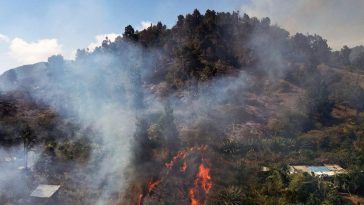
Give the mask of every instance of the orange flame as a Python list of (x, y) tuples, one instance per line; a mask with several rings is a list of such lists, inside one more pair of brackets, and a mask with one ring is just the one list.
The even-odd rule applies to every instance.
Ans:
[[(136, 205), (142, 205), (143, 193), (140, 193), (138, 197), (138, 199), (136, 203), (135, 204)], [(133, 201), (131, 204), (134, 205), (134, 203)]]
[(160, 183), (162, 181), (158, 180), (154, 182), (150, 181), (148, 184), (148, 192), (150, 193), (155, 190)]
[(189, 190), (189, 194), (191, 199), (191, 205), (198, 205), (199, 203), (195, 195), (195, 190), (196, 189), (192, 188)]
[[(147, 195), (148, 194), (149, 194), (156, 189), (158, 185), (159, 185), (161, 181), (159, 180), (158, 180), (154, 182), (153, 183), (151, 179), (148, 183), (147, 189), (148, 191)], [(138, 205), (142, 205), (143, 199), (145, 195), (143, 193), (143, 192), (139, 194), (137, 203), (135, 204)], [(133, 202), (132, 205), (134, 204)]]
[(136, 204), (141, 205), (142, 203), (143, 194), (141, 193), (139, 194), (138, 203)]
[[(199, 205), (199, 202), (196, 196), (196, 192), (200, 191), (199, 190), (199, 185), (200, 185), (205, 195), (206, 196), (212, 187), (212, 185), (210, 173), (210, 169), (206, 167), (201, 163), (199, 167), (199, 171), (196, 178), (194, 182), (194, 187), (190, 189), (189, 188), (189, 193), (191, 201), (191, 205)], [(205, 201), (204, 203), (201, 204), (205, 204)]]
[(178, 152), (177, 153), (174, 157), (173, 157), (171, 161), (167, 163), (165, 163), (165, 165), (167, 169), (171, 169), (174, 165), (176, 163), (177, 159), (181, 158), (185, 158), (187, 154), (187, 150), (183, 150)]
[[(191, 205), (200, 205), (197, 195), (199, 196), (201, 191), (203, 190), (205, 198), (208, 193), (212, 187), (212, 184), (210, 174), (210, 169), (206, 167), (201, 163), (199, 167), (199, 171), (194, 182), (194, 186), (188, 190), (190, 197), (191, 201)], [(200, 146), (196, 146), (185, 149), (177, 152), (175, 156), (168, 162), (164, 164), (167, 169), (172, 169), (179, 159), (184, 159), (192, 152), (198, 151), (202, 152), (206, 150), (208, 146), (206, 145), (202, 145)], [(152, 180), (149, 181), (147, 187), (147, 192), (143, 192), (139, 194), (137, 205), (142, 205), (143, 201), (143, 198), (147, 195), (151, 194), (158, 186), (162, 182), (163, 176), (162, 179), (153, 182)], [(182, 165), (179, 170), (183, 173), (187, 172), (186, 171), (188, 166), (186, 160), (184, 160)], [(200, 204), (206, 204), (204, 202)]]
[(203, 188), (206, 194), (207, 194), (212, 187), (211, 178), (209, 174), (210, 170), (202, 164), (201, 164), (199, 168), (198, 178), (200, 179), (202, 188)]
[(180, 170), (181, 170), (182, 173), (185, 173), (187, 169), (187, 163), (185, 160), (182, 165)]
[(208, 146), (206, 145), (202, 145), (200, 146), (196, 146), (188, 148), (184, 150), (178, 151), (176, 155), (174, 156), (170, 162), (165, 163), (165, 167), (168, 169), (171, 169), (179, 158), (180, 158), (184, 159), (190, 152), (197, 151), (204, 151), (206, 150)]

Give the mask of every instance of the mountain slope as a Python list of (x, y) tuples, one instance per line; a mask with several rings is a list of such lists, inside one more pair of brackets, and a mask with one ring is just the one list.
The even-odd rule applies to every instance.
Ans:
[[(21, 108), (16, 116), (2, 118), (1, 127), (10, 121), (16, 129), (22, 130), (15, 121), (23, 119), (23, 115), (29, 114), (25, 121), (34, 132), (40, 156), (34, 170), (27, 176), (31, 183), (25, 187), (29, 189), (40, 183), (62, 184), (57, 198), (53, 199), (52, 204), (298, 204), (340, 204), (344, 203), (338, 192), (363, 193), (363, 127), (364, 95), (359, 66), (349, 72), (342, 55), (346, 52), (332, 52), (324, 39), (317, 35), (290, 34), (283, 29), (271, 24), (269, 18), (258, 19), (237, 13), (218, 12), (207, 10), (205, 15), (196, 10), (190, 14), (178, 16), (178, 22), (170, 29), (160, 23), (141, 31), (136, 31), (130, 26), (126, 26), (124, 34), (112, 42), (107, 39), (95, 51), (79, 50), (75, 61), (65, 61), (62, 56), (51, 56), (47, 62), (20, 67), (6, 72), (0, 78), (0, 87), (3, 97), (14, 92), (24, 93), (32, 106)], [(338, 181), (321, 181), (310, 175), (289, 175), (287, 164), (311, 164), (318, 165), (323, 163), (338, 163), (348, 170), (348, 175), (338, 177)], [(28, 197), (29, 190), (24, 190), (15, 197), (1, 193), (0, 202), (20, 203), (33, 201)], [(0, 103), (5, 113), (23, 99), (15, 96), (15, 101)], [(0, 139), (5, 140), (16, 134), (8, 134)], [(269, 167), (269, 171), (261, 172), (261, 166)], [(18, 145), (25, 141), (21, 138), (12, 145)], [(18, 189), (8, 178), (11, 189)], [(52, 124), (51, 129), (44, 121)], [(1, 192), (7, 188), (0, 186)]]

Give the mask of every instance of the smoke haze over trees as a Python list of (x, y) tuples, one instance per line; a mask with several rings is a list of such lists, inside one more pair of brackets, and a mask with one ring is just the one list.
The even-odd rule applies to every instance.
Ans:
[[(33, 204), (28, 192), (41, 183), (62, 184), (57, 197), (53, 199), (52, 204), (307, 204), (343, 204), (345, 199), (338, 193), (364, 194), (364, 136), (362, 131), (364, 111), (364, 46), (350, 48), (345, 46), (339, 51), (332, 51), (324, 38), (315, 34), (292, 34), (276, 25), (272, 25), (268, 17), (260, 19), (237, 12), (217, 12), (209, 9), (203, 14), (196, 9), (190, 14), (178, 16), (175, 26), (168, 28), (161, 21), (139, 32), (128, 24), (121, 35), (113, 41), (107, 38), (94, 50), (82, 49), (78, 50), (74, 61), (65, 60), (61, 55), (51, 56), (47, 62), (24, 66), (5, 72), (0, 78), (0, 140), (1, 144), (0, 153), (19, 156), (31, 150), (39, 154), (31, 170), (13, 173), (17, 165), (0, 160), (0, 203)], [(332, 182), (323, 182), (308, 174), (288, 175), (287, 164), (310, 164), (319, 165), (324, 163), (339, 164), (348, 170), (348, 174)], [(261, 172), (261, 166), (269, 166), (268, 172)], [(16, 177), (19, 185), (13, 182)]]

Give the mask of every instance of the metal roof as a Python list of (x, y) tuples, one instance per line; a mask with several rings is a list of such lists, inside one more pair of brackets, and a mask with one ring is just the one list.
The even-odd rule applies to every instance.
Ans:
[(41, 184), (32, 192), (30, 196), (34, 197), (45, 198), (50, 198), (60, 187), (60, 185), (49, 185)]
[(343, 171), (344, 169), (338, 165), (334, 164), (325, 164), (325, 168), (326, 166), (329, 170), (334, 171)]
[(316, 173), (317, 172), (328, 172), (330, 171), (327, 167), (323, 166), (309, 166), (309, 170), (312, 172)]
[(346, 172), (343, 168), (338, 165), (334, 164), (324, 164), (324, 166), (315, 166), (297, 165), (290, 165), (290, 174), (301, 172), (306, 172), (312, 175), (321, 176), (333, 176), (337, 174), (339, 174), (346, 173)]

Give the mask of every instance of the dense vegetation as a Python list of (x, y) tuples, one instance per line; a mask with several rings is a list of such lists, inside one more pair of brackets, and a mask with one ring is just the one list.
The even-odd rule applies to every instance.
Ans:
[[(202, 158), (209, 160), (213, 185), (206, 200), (208, 204), (347, 204), (344, 193), (364, 195), (364, 83), (364, 48), (360, 46), (352, 48), (345, 46), (339, 51), (332, 51), (322, 36), (297, 33), (291, 36), (286, 30), (271, 24), (269, 18), (258, 19), (238, 12), (229, 13), (207, 10), (203, 15), (196, 9), (192, 14), (180, 15), (172, 28), (168, 28), (160, 22), (142, 31), (135, 31), (131, 25), (125, 27), (124, 33), (113, 42), (106, 38), (101, 46), (92, 51), (78, 49), (76, 61), (71, 62), (64, 60), (62, 56), (53, 56), (40, 68), (33, 67), (32, 76), (22, 73), (25, 68), (8, 71), (1, 78), (2, 86), (13, 91), (1, 95), (0, 106), (0, 142), (4, 147), (23, 143), (26, 150), (34, 146), (43, 146), (44, 159), (52, 155), (53, 166), (72, 167), (70, 172), (77, 176), (67, 177), (62, 168), (45, 171), (41, 164), (44, 160), (39, 160), (38, 170), (32, 174), (46, 176), (54, 182), (63, 184), (58, 203), (63, 204), (93, 203), (100, 194), (97, 187), (91, 187), (82, 182), (83, 175), (76, 174), (80, 170), (93, 170), (97, 165), (82, 169), (77, 166), (88, 161), (91, 149), (102, 149), (102, 143), (90, 140), (90, 136), (97, 136), (97, 129), (82, 127), (73, 120), (73, 116), (66, 112), (56, 114), (70, 106), (66, 100), (58, 102), (56, 112), (43, 104), (48, 100), (28, 98), (25, 93), (42, 93), (54, 87), (62, 91), (51, 96), (66, 96), (74, 92), (79, 96), (100, 99), (99, 105), (113, 101), (122, 101), (128, 98), (121, 94), (127, 89), (133, 94), (129, 109), (135, 111), (137, 119), (133, 145), (129, 179), (122, 196), (111, 195), (109, 203), (129, 204), (137, 201), (138, 193), (142, 192), (150, 179), (164, 179), (159, 187), (144, 196), (144, 204), (190, 204), (188, 193), (178, 196), (179, 187), (191, 186), (193, 180), (190, 175), (180, 176), (171, 171), (171, 178), (165, 179), (165, 165), (178, 151), (195, 146), (209, 145)], [(322, 180), (307, 174), (288, 174), (288, 164), (320, 165), (325, 163), (342, 165), (349, 173), (327, 180)], [(82, 65), (92, 73), (93, 66), (98, 65), (105, 70), (92, 76), (92, 84), (83, 84), (83, 77), (69, 85), (62, 84), (62, 78), (68, 78), (72, 69)], [(124, 66), (130, 68), (124, 73), (130, 81), (130, 87), (123, 87), (112, 77)], [(150, 111), (150, 96), (161, 101), (162, 109)], [(7, 200), (19, 203), (16, 199), (0, 194), (0, 203)], [(102, 92), (86, 92), (97, 87), (112, 88)], [(200, 160), (192, 157), (187, 160), (189, 168)], [(269, 166), (269, 171), (261, 172), (261, 166)], [(99, 60), (111, 56), (113, 60), (106, 61)], [(47, 85), (38, 80), (47, 78)], [(98, 159), (103, 156), (96, 154)]]
[(157, 49), (157, 61), (154, 66), (154, 74), (148, 76), (150, 81), (154, 83), (165, 81), (169, 83), (171, 88), (180, 88), (187, 85), (194, 85), (193, 81), (197, 82), (206, 80), (225, 74), (233, 73), (239, 70), (249, 69), (257, 72), (263, 69), (271, 73), (276, 72), (275, 67), (289, 69), (293, 63), (303, 63), (313, 68), (322, 63), (338, 66), (354, 67), (360, 69), (362, 68), (364, 49), (359, 46), (352, 49), (345, 46), (339, 51), (332, 52), (325, 39), (317, 35), (306, 35), (299, 33), (292, 36), (285, 30), (275, 25), (270, 25), (270, 18), (259, 20), (255, 17), (251, 18), (245, 14), (241, 16), (238, 12), (228, 13), (219, 13), (209, 10), (203, 15), (196, 9), (192, 14), (180, 15), (175, 26), (169, 29), (160, 22), (142, 31), (135, 31), (130, 25), (126, 27), (123, 36), (117, 38), (114, 43), (107, 39), (103, 43), (95, 52), (90, 53), (85, 50), (79, 50), (77, 54), (78, 59), (104, 52), (119, 53), (126, 52), (123, 44), (127, 41), (143, 46), (150, 50)]

